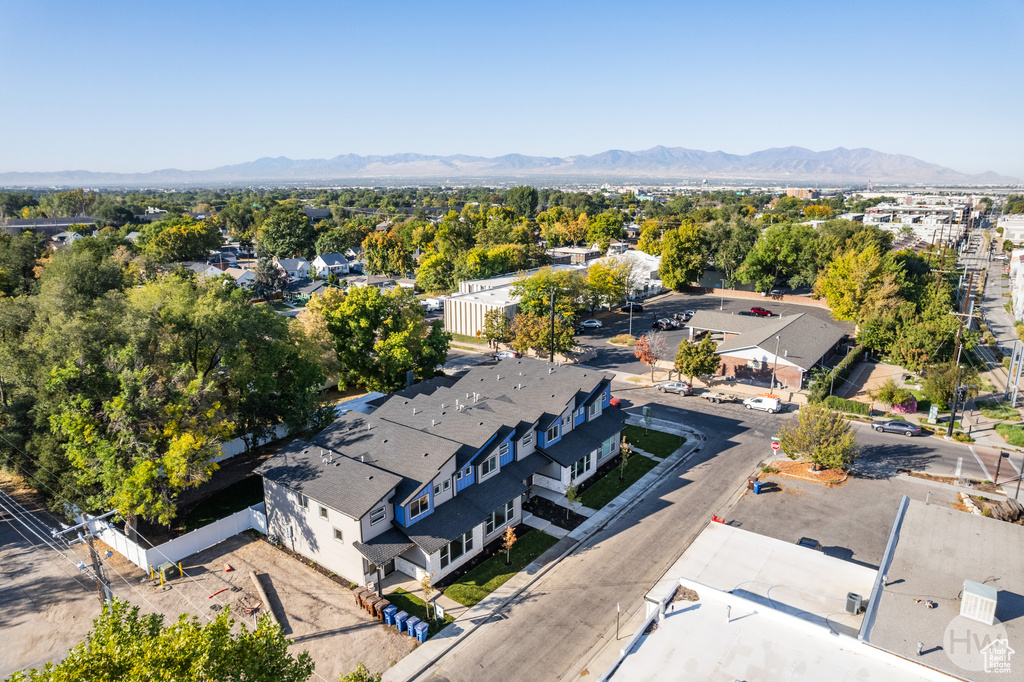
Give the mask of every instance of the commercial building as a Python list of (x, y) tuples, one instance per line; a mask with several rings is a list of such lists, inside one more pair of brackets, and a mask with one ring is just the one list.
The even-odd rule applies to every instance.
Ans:
[(263, 477), (269, 531), (292, 550), (357, 583), (377, 582), (397, 570), (417, 579), (432, 573), (436, 582), (478, 554), (509, 525), (518, 525), (531, 486), (563, 491), (565, 486), (586, 480), (618, 450), (625, 414), (610, 405), (610, 377), (594, 370), (572, 366), (553, 366), (533, 359), (508, 359), (491, 366), (473, 368), (452, 386), (441, 382), (388, 396), (371, 414), (349, 411), (308, 442), (294, 441), (255, 470)]

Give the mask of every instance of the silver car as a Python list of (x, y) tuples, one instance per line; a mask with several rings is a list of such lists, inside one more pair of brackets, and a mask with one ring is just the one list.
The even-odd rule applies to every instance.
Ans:
[(670, 392), (685, 396), (692, 395), (692, 388), (690, 384), (684, 382), (674, 381), (670, 381), (662, 384), (658, 386), (658, 390), (663, 393)]

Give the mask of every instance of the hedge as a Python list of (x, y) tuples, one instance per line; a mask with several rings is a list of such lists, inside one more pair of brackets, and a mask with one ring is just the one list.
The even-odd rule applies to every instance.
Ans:
[(823, 402), (830, 408), (842, 412), (853, 413), (863, 415), (868, 415), (871, 408), (869, 404), (857, 401), (841, 398), (833, 395), (826, 398)]
[(853, 368), (860, 359), (864, 349), (863, 345), (857, 345), (831, 370), (823, 374), (808, 391), (809, 402), (820, 402), (825, 399), (834, 383), (841, 385), (849, 375)]

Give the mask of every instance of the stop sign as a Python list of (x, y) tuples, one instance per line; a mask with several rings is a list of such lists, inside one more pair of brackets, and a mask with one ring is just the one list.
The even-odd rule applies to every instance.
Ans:
[(771, 447), (774, 451), (778, 451), (780, 448), (780, 444), (778, 441), (774, 441), (771, 443)]

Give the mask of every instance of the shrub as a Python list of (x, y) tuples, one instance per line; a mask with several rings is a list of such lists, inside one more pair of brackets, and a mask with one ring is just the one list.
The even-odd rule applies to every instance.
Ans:
[(969, 435), (961, 431), (955, 431), (952, 437), (954, 441), (962, 443), (971, 443), (975, 442), (975, 439)]
[(840, 398), (833, 395), (826, 398), (823, 402), (830, 408), (838, 411), (864, 415), (868, 415), (870, 408), (869, 404), (847, 399)]
[(631, 347), (635, 346), (636, 342), (636, 338), (627, 334), (621, 334), (611, 337), (610, 342), (614, 344), (625, 345)]
[(845, 380), (861, 357), (864, 349), (863, 345), (856, 345), (832, 370), (820, 374), (813, 386), (808, 389), (809, 402), (820, 402), (827, 396), (833, 383), (840, 384)]

